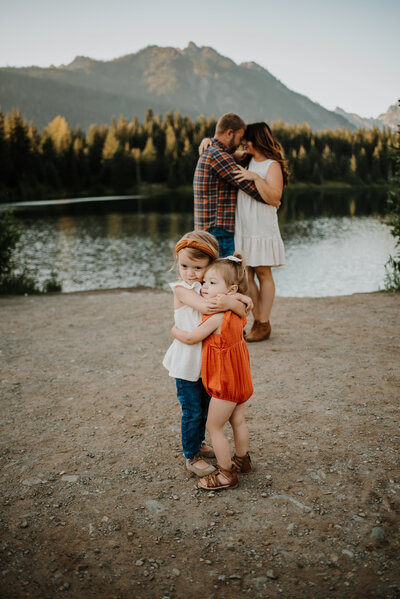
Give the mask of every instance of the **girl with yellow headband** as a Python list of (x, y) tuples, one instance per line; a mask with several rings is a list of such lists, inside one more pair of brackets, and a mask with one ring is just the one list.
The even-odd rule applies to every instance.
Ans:
[[(176, 326), (188, 332), (194, 331), (201, 322), (203, 314), (209, 315), (231, 310), (241, 317), (245, 316), (252, 307), (252, 302), (250, 298), (239, 293), (230, 296), (222, 295), (207, 300), (200, 295), (204, 275), (208, 267), (218, 258), (219, 252), (218, 241), (207, 231), (192, 231), (183, 236), (175, 245), (175, 255), (179, 270), (179, 281), (170, 284), (174, 295), (174, 318)], [(188, 345), (175, 339), (165, 355), (163, 362), (171, 377), (175, 378), (178, 400), (182, 406), (181, 428), (183, 452), (186, 459), (186, 468), (202, 478), (216, 469), (205, 461), (203, 457), (215, 457), (213, 449), (204, 443), (207, 417), (210, 398), (203, 386), (201, 377), (202, 343)]]

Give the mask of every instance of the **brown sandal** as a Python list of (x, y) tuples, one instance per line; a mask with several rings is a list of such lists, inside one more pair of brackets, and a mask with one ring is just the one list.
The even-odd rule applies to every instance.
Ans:
[[(238, 479), (235, 465), (233, 463), (232, 468), (228, 470), (221, 467), (217, 464), (217, 469), (212, 473), (200, 480), (198, 484), (198, 487), (204, 490), (210, 490), (214, 491), (229, 488), (236, 488), (238, 485)], [(227, 483), (221, 484), (218, 478), (218, 474), (223, 475), (228, 481)]]
[(245, 453), (247, 454), (243, 456), (239, 456), (235, 454), (232, 459), (232, 461), (235, 467), (237, 472), (246, 473), (250, 472), (252, 469), (251, 459), (249, 453)]

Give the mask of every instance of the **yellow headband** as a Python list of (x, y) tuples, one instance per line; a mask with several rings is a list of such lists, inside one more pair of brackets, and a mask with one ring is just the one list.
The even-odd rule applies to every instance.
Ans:
[(201, 251), (212, 258), (215, 259), (218, 255), (217, 251), (207, 244), (203, 242), (198, 241), (189, 239), (182, 239), (176, 244), (175, 248), (175, 252), (177, 255), (181, 249), (188, 248), (192, 248)]

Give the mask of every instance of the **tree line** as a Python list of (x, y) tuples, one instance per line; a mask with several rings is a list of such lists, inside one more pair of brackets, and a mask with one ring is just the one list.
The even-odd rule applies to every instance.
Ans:
[[(110, 193), (132, 193), (143, 183), (165, 183), (171, 188), (191, 184), (198, 156), (197, 148), (202, 138), (213, 136), (217, 120), (200, 116), (197, 122), (172, 110), (163, 116), (154, 114), (149, 108), (142, 124), (136, 117), (129, 121), (121, 116), (118, 120), (113, 119), (110, 125), (92, 125), (86, 134), (80, 127), (73, 129), (62, 116), (57, 116), (41, 131), (23, 118), (17, 109), (4, 115), (0, 110), (0, 202), (43, 199), (75, 195), (102, 195)], [(291, 182), (319, 185), (334, 182), (340, 182), (354, 185), (371, 184), (386, 184), (393, 170), (393, 157), (390, 149), (395, 143), (396, 134), (388, 129), (357, 130), (353, 132), (348, 129), (313, 132), (308, 124), (292, 125), (277, 122), (272, 125), (274, 133), (281, 143), (289, 163)]]

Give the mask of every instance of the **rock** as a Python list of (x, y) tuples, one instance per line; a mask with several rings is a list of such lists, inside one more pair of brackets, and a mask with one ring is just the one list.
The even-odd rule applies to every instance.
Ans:
[(348, 556), (349, 558), (353, 558), (354, 557), (354, 553), (352, 551), (345, 549), (343, 549), (342, 552), (342, 554)]
[(164, 512), (165, 510), (164, 506), (158, 501), (156, 500), (147, 500), (145, 503), (146, 507), (148, 508), (151, 513), (158, 514)]
[(63, 481), (72, 483), (77, 482), (79, 478), (78, 475), (63, 475), (61, 478)]
[(380, 541), (384, 540), (386, 535), (384, 529), (381, 527), (377, 526), (373, 528), (371, 532), (370, 537), (375, 540)]
[(278, 576), (273, 570), (269, 569), (266, 574), (267, 578), (274, 580), (278, 579)]
[(285, 494), (274, 494), (270, 497), (273, 499), (282, 499), (288, 501), (289, 501), (306, 512), (308, 513), (312, 511), (312, 508), (287, 495)]
[(257, 590), (258, 590), (264, 586), (268, 581), (268, 578), (266, 577), (257, 577), (256, 579), (255, 577), (255, 582)]
[(138, 559), (137, 561), (136, 559), (135, 565), (138, 566), (143, 566), (144, 564), (144, 560), (142, 559)]
[(31, 477), (33, 478), (24, 479), (22, 482), (23, 485), (28, 486), (33, 486), (39, 484), (44, 484), (48, 481), (46, 480), (44, 480), (37, 477)]
[(25, 520), (22, 522), (21, 522), (19, 526), (21, 527), (19, 528), (27, 528), (29, 526), (27, 521)]
[(173, 567), (172, 572), (175, 576), (180, 576), (180, 572), (181, 573), (179, 569), (178, 568), (174, 568)]

